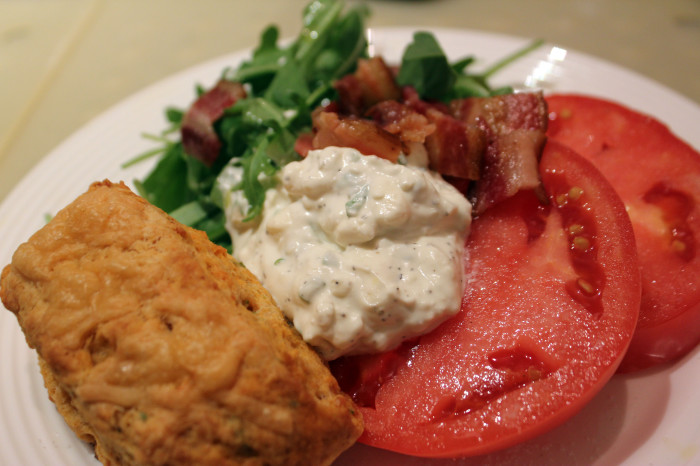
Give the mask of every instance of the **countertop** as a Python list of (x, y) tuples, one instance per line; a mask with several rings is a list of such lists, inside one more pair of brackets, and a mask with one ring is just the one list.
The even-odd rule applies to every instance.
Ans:
[[(93, 118), (131, 94), (169, 75), (209, 59), (256, 45), (262, 28), (271, 23), (278, 24), (283, 37), (296, 34), (301, 24), (301, 11), (307, 0), (274, 1), (198, 0), (0, 0), (0, 190), (1, 201), (24, 175), (59, 143)], [(696, 102), (700, 102), (700, 0), (538, 0), (530, 2), (515, 0), (366, 0), (372, 11), (370, 26), (424, 26), (464, 28), (544, 39), (557, 45), (608, 60), (647, 76)]]

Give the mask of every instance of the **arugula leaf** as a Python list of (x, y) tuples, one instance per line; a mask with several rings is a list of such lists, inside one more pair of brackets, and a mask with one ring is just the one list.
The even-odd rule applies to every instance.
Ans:
[(200, 202), (195, 200), (181, 206), (174, 210), (169, 214), (176, 220), (187, 225), (193, 225), (207, 218), (208, 213), (204, 207)]
[(272, 177), (277, 170), (266, 153), (267, 143), (265, 139), (261, 144), (257, 145), (251, 155), (243, 158), (242, 163), (244, 170), (244, 174), (241, 187), (250, 204), (250, 208), (244, 221), (251, 220), (258, 216), (262, 211), (263, 206), (267, 189), (274, 185), (274, 181)]
[(530, 53), (543, 45), (544, 41), (541, 39), (535, 39), (522, 48), (503, 58), (491, 66), (479, 75), (485, 80), (487, 80), (499, 71), (520, 58)]
[(166, 120), (172, 124), (171, 130), (176, 130), (181, 123), (184, 116), (184, 111), (180, 109), (170, 107), (166, 109), (165, 114)]
[[(365, 21), (371, 15), (368, 7), (360, 5), (347, 13), (345, 17), (341, 18), (336, 28), (330, 33), (329, 48), (321, 53), (317, 62), (317, 67), (321, 70), (326, 70), (330, 79), (344, 76), (355, 68), (359, 57), (367, 57), (367, 40), (365, 34)], [(331, 54), (336, 57), (335, 63), (331, 64), (327, 63)]]
[(310, 95), (309, 86), (300, 66), (297, 62), (292, 60), (285, 63), (278, 71), (267, 89), (265, 93), (265, 98), (285, 108), (292, 108), (300, 100), (304, 100)]
[(406, 48), (402, 58), (401, 65), (397, 80), (400, 86), (412, 85), (422, 98), (440, 100), (448, 94), (457, 78), (457, 73), (450, 65), (441, 47), (433, 35), (429, 32), (419, 31), (414, 34), (413, 40)]
[(231, 254), (232, 250), (232, 245), (230, 237), (226, 228), (226, 219), (223, 211), (217, 211), (209, 214), (208, 217), (194, 225), (195, 228), (205, 232), (212, 241), (226, 248)]
[(342, 2), (323, 0), (315, 0), (306, 6), (303, 13), (303, 28), (297, 40), (292, 47), (294, 51), (294, 60), (298, 62), (303, 70), (306, 67), (305, 72), (309, 71), (312, 64), (315, 59), (324, 48), (329, 34), (336, 25), (340, 14), (344, 6)]
[(276, 26), (268, 26), (261, 35), (259, 46), (254, 50), (251, 59), (240, 64), (239, 68), (228, 76), (229, 79), (243, 83), (251, 84), (254, 93), (263, 92), (267, 87), (277, 71), (280, 67), (280, 63), (288, 53), (277, 45), (279, 31)]
[(164, 154), (150, 174), (141, 182), (136, 184), (139, 194), (153, 204), (168, 212), (194, 199), (196, 195), (188, 188), (187, 179), (187, 164), (181, 144), (177, 143), (172, 145)]
[(428, 32), (420, 31), (414, 34), (413, 40), (406, 48), (403, 55), (400, 71), (397, 79), (400, 85), (412, 85), (423, 99), (441, 100), (446, 102), (457, 98), (478, 97), (486, 97), (514, 92), (512, 88), (508, 86), (497, 88), (492, 88), (488, 81), (493, 75), (519, 58), (527, 54), (542, 45), (543, 40), (536, 40), (531, 43), (500, 60), (481, 73), (469, 73), (468, 69), (475, 61), (474, 57), (468, 56), (450, 64), (439, 44), (433, 35)]

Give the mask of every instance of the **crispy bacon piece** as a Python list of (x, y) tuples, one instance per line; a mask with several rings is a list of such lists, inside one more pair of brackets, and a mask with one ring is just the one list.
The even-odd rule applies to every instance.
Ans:
[(425, 145), (429, 160), (431, 169), (451, 178), (473, 180), (479, 179), (482, 156), (486, 146), (485, 134), (477, 125), (461, 121), (452, 116), (449, 107), (439, 102), (428, 102), (421, 100), (416, 91), (410, 87), (406, 87), (403, 91), (403, 96), (407, 106), (424, 115), (429, 123), (434, 129), (425, 139)]
[(423, 114), (427, 113), (428, 109), (435, 109), (447, 114), (451, 114), (450, 106), (439, 101), (429, 101), (423, 100), (413, 86), (404, 86), (402, 89), (402, 99), (404, 103), (413, 109)]
[(436, 128), (435, 132), (426, 139), (425, 144), (430, 162), (430, 168), (442, 174), (461, 179), (476, 180), (480, 177), (482, 157), (486, 147), (486, 141), (485, 134), (475, 125), (462, 122), (453, 117), (434, 108), (430, 108), (425, 112), (429, 120)]
[(377, 56), (369, 59), (359, 59), (355, 73), (344, 77), (334, 83), (334, 87), (339, 95), (339, 104), (341, 112), (348, 115), (362, 116), (372, 106), (377, 103), (388, 100), (399, 100), (401, 96), (401, 89), (396, 82), (394, 74), (382, 58)]
[(181, 128), (181, 137), (183, 146), (186, 153), (198, 159), (208, 166), (212, 165), (218, 156), (221, 144), (213, 126), (214, 122), (223, 115), (224, 110), (234, 104), (239, 99), (246, 97), (246, 92), (240, 83), (224, 80), (220, 80), (214, 87), (199, 97), (193, 104), (184, 116)]
[(313, 149), (313, 140), (314, 136), (313, 132), (306, 132), (299, 135), (296, 140), (294, 146), (294, 151), (302, 157), (306, 157), (309, 151)]
[(352, 147), (366, 155), (376, 155), (396, 163), (403, 147), (399, 137), (383, 129), (373, 121), (352, 116), (343, 117), (334, 112), (316, 110), (313, 115), (314, 136), (312, 142), (312, 149), (319, 149), (331, 146)]
[(387, 100), (378, 103), (368, 110), (367, 116), (371, 118), (385, 130), (392, 134), (398, 135), (402, 141), (424, 143), (427, 137), (435, 131), (435, 125), (430, 122), (426, 116), (416, 111), (405, 104), (392, 100)]
[(513, 195), (523, 189), (542, 190), (538, 170), (538, 164), (546, 138), (545, 134), (547, 127), (547, 105), (541, 93), (518, 93), (486, 98), (473, 98), (457, 100), (451, 103), (452, 111), (456, 118), (468, 125), (476, 125), (485, 135), (487, 144), (483, 156), (481, 175), (475, 186), (473, 194), (475, 200), (474, 211), (477, 215), (491, 206)]
[(479, 121), (486, 125), (485, 129), (494, 131), (502, 134), (511, 130), (519, 129), (539, 131), (546, 128), (548, 120), (547, 105), (541, 92), (514, 93), (493, 97), (458, 99), (450, 103), (450, 108), (454, 115), (463, 121)]

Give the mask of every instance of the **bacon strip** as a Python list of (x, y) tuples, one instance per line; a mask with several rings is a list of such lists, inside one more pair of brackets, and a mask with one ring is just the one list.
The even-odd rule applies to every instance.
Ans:
[(486, 147), (486, 141), (484, 133), (475, 125), (465, 123), (434, 108), (429, 108), (426, 113), (429, 120), (436, 128), (435, 132), (427, 138), (425, 144), (430, 162), (430, 168), (442, 174), (461, 179), (476, 180), (480, 178), (482, 158)]
[(429, 167), (433, 170), (452, 179), (458, 179), (475, 180), (479, 178), (482, 154), (485, 149), (485, 141), (481, 130), (473, 125), (468, 125), (451, 115), (449, 107), (439, 102), (428, 102), (421, 100), (414, 88), (406, 86), (403, 90), (403, 97), (407, 106), (425, 116), (428, 123), (434, 130), (426, 137), (424, 142), (429, 161)]
[(463, 99), (452, 102), (451, 109), (456, 118), (468, 125), (476, 125), (484, 134), (487, 142), (483, 157), (481, 176), (476, 183), (473, 194), (475, 201), (474, 210), (476, 214), (524, 189), (542, 190), (538, 169), (539, 160), (546, 140), (545, 134), (548, 121), (546, 103), (541, 93), (518, 93), (488, 98), (475, 98)]
[(363, 119), (351, 116), (343, 117), (334, 112), (326, 111), (316, 111), (312, 117), (314, 130), (314, 136), (312, 142), (312, 149), (319, 149), (331, 146), (346, 147), (352, 147), (366, 155), (375, 155), (396, 163), (402, 150), (402, 144), (399, 137), (386, 131), (371, 120)]
[(237, 100), (246, 97), (246, 92), (240, 83), (224, 80), (220, 80), (214, 87), (199, 97), (185, 114), (181, 128), (181, 136), (183, 147), (186, 153), (198, 159), (208, 166), (212, 165), (218, 156), (221, 144), (213, 126), (214, 122), (222, 116), (225, 110), (235, 104)]
[(426, 116), (416, 111), (407, 105), (393, 100), (386, 100), (375, 105), (368, 110), (367, 116), (373, 119), (377, 124), (390, 133), (398, 135), (402, 141), (424, 143), (427, 137), (431, 135), (435, 130), (435, 125), (431, 123)]
[(401, 89), (396, 82), (394, 74), (381, 57), (377, 56), (372, 58), (359, 60), (355, 73), (344, 77), (334, 83), (334, 87), (339, 95), (339, 106), (342, 113), (349, 115), (361, 116), (372, 106), (380, 102), (390, 100), (399, 100), (401, 96)]

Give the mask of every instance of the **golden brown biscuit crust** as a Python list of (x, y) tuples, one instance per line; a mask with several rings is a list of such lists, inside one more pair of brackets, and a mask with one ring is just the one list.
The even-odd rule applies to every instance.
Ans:
[(7, 308), (15, 313), (29, 345), (37, 350), (49, 394), (73, 430), (84, 440), (96, 442), (96, 456), (106, 464), (328, 464), (355, 441), (362, 429), (361, 419), (351, 400), (343, 394), (322, 360), (301, 340), (255, 277), (200, 232), (184, 226), (131, 192), (124, 184), (96, 183), (19, 248), (1, 275), (0, 297)]

